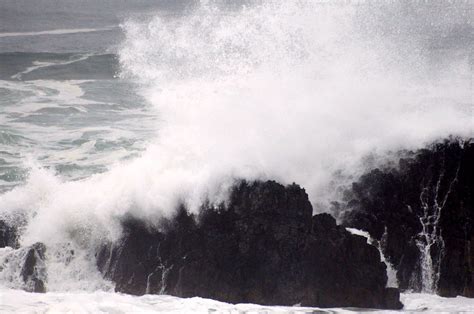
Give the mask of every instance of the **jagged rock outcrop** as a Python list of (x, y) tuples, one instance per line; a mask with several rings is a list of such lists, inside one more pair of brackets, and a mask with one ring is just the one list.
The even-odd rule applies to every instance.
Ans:
[(16, 249), (10, 248), (5, 248), (0, 257), (0, 277), (3, 283), (8, 284), (15, 288), (20, 288), (29, 292), (46, 292), (45, 282), (46, 284), (47, 274), (45, 262), (45, 256), (46, 248), (44, 244), (39, 242), (29, 246)]
[(199, 296), (234, 303), (247, 302), (263, 304), (294, 305), (329, 307), (401, 308), (398, 290), (385, 287), (387, 279), (385, 267), (376, 248), (367, 244), (365, 238), (351, 234), (342, 227), (336, 225), (334, 218), (327, 214), (312, 216), (312, 207), (304, 190), (295, 184), (285, 187), (273, 181), (249, 183), (243, 181), (234, 187), (227, 203), (216, 207), (204, 203), (198, 217), (189, 214), (184, 208), (180, 208), (174, 218), (163, 222), (162, 232), (152, 229), (142, 222), (129, 218), (123, 222), (124, 232), (122, 239), (116, 243), (106, 244), (97, 252), (97, 265), (105, 277), (115, 282), (117, 291), (134, 294), (155, 293), (164, 293), (182, 297)]
[(400, 159), (398, 168), (376, 169), (361, 177), (346, 194), (346, 203), (336, 205), (345, 210), (342, 220), (344, 225), (368, 231), (372, 237), (380, 241), (385, 257), (396, 267), (400, 288), (435, 292), (443, 296), (454, 296), (459, 295), (474, 297), (474, 148), (472, 141), (463, 142), (450, 140), (410, 154), (408, 157)]

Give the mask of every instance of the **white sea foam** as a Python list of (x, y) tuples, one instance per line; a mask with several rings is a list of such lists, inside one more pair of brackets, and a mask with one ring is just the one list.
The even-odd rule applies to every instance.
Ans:
[[(158, 218), (171, 215), (178, 202), (184, 202), (194, 211), (206, 196), (213, 201), (225, 200), (227, 189), (236, 178), (257, 179), (275, 179), (283, 183), (297, 182), (305, 187), (316, 210), (326, 210), (325, 204), (336, 197), (337, 187), (364, 171), (363, 157), (369, 154), (383, 155), (390, 150), (419, 148), (433, 140), (450, 135), (473, 137), (472, 105), (468, 54), (461, 44), (451, 49), (453, 54), (433, 50), (431, 45), (440, 41), (443, 34), (453, 32), (464, 16), (456, 14), (457, 7), (439, 5), (439, 12), (421, 4), (415, 12), (402, 4), (322, 5), (312, 1), (269, 1), (262, 4), (229, 10), (212, 3), (199, 6), (184, 16), (157, 16), (147, 21), (130, 20), (123, 25), (126, 38), (119, 53), (124, 75), (141, 83), (143, 95), (157, 108), (160, 116), (158, 136), (140, 158), (112, 165), (110, 171), (79, 181), (69, 182), (34, 164), (24, 185), (0, 196), (1, 215), (10, 219), (21, 216), (27, 220), (21, 242), (27, 244), (42, 241), (49, 247), (63, 245), (68, 242), (87, 251), (105, 238), (116, 239), (120, 234), (119, 219), (126, 214), (156, 222)], [(383, 19), (388, 14), (393, 17), (388, 22)]]
[(96, 28), (88, 28), (66, 29), (58, 29), (41, 31), (31, 32), (8, 32), (0, 33), (0, 38), (5, 37), (31, 36), (48, 35), (62, 35), (67, 34), (84, 33), (104, 31), (111, 30), (115, 28), (116, 27), (111, 26), (110, 27)]
[(18, 115), (30, 114), (44, 108), (57, 108), (69, 106), (81, 111), (87, 111), (86, 106), (92, 104), (96, 104), (100, 102), (87, 99), (83, 99), (84, 92), (80, 85), (91, 81), (83, 80), (66, 80), (62, 81), (46, 80), (33, 80), (24, 82), (8, 81), (0, 81), (0, 87), (28, 93), (19, 101), (16, 101), (13, 107), (11, 100), (3, 109), (3, 113), (12, 113)]
[[(0, 293), (0, 312), (5, 313), (122, 313), (213, 313), (231, 314), (238, 313), (244, 314), (267, 313), (283, 314), (330, 313), (397, 313), (401, 311), (333, 308), (327, 309), (296, 307), (274, 306), (264, 306), (252, 304), (239, 304), (235, 305), (197, 297), (185, 299), (164, 295), (147, 295), (139, 297), (115, 293), (101, 292), (81, 292), (67, 293), (51, 292), (44, 294), (29, 293), (22, 291), (1, 288)], [(474, 307), (474, 299), (460, 297), (454, 298), (443, 298), (438, 296), (425, 294), (402, 294), (401, 298), (405, 306), (403, 312), (408, 313), (421, 311), (442, 313), (470, 313)]]
[[(38, 69), (39, 69), (55, 65), (67, 65), (82, 61), (87, 59), (93, 55), (91, 54), (83, 54), (85, 55), (80, 55), (76, 57), (71, 60), (63, 61), (50, 62), (34, 61), (32, 66), (31, 66), (27, 68), (23, 71), (17, 73), (11, 76), (11, 78), (16, 79), (21, 79), (23, 75), (30, 73)], [(1, 38), (1, 33), (0, 36)]]

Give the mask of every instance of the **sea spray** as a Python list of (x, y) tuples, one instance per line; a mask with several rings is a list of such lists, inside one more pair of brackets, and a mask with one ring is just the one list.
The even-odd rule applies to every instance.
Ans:
[[(24, 246), (41, 240), (52, 252), (71, 245), (75, 251), (74, 260), (84, 262), (84, 267), (63, 262), (63, 281), (82, 281), (81, 287), (110, 286), (106, 283), (88, 285), (94, 264), (94, 250), (101, 241), (118, 239), (121, 233), (120, 218), (131, 216), (157, 225), (160, 218), (171, 216), (178, 203), (183, 203), (193, 212), (207, 199), (213, 202), (225, 200), (229, 188), (236, 179), (274, 179), (284, 183), (296, 182), (305, 187), (316, 211), (328, 210), (327, 204), (338, 197), (338, 186), (347, 184), (365, 170), (363, 157), (370, 154), (383, 156), (389, 150), (418, 148), (435, 139), (452, 134), (464, 137), (472, 136), (468, 47), (460, 41), (442, 51), (432, 45), (463, 34), (467, 24), (462, 5), (438, 3), (437, 11), (429, 4), (421, 4), (415, 12), (409, 3), (359, 3), (342, 5), (307, 1), (269, 2), (229, 10), (212, 2), (200, 5), (182, 16), (155, 16), (148, 20), (128, 20), (123, 25), (125, 36), (119, 54), (123, 77), (130, 78), (141, 84), (140, 92), (158, 111), (160, 119), (157, 123), (158, 135), (141, 156), (132, 160), (111, 165), (109, 171), (76, 181), (70, 181), (40, 167), (33, 167), (24, 185), (0, 196), (2, 216), (25, 216), (21, 241)], [(58, 280), (49, 284), (49, 289), (68, 289)]]

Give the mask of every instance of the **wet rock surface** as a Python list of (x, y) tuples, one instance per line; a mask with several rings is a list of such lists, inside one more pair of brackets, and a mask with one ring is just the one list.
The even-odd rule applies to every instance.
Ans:
[(105, 277), (115, 282), (117, 291), (139, 295), (147, 293), (164, 293), (182, 297), (198, 296), (233, 303), (247, 302), (272, 305), (295, 305), (329, 307), (401, 308), (398, 289), (386, 288), (387, 277), (385, 267), (376, 248), (366, 243), (366, 239), (349, 233), (328, 214), (312, 215), (312, 207), (304, 190), (295, 184), (285, 187), (273, 181), (248, 183), (243, 180), (233, 188), (228, 203), (216, 207), (205, 204), (196, 218), (181, 207), (174, 218), (163, 222), (161, 232), (149, 227), (144, 223), (131, 218), (123, 221), (124, 235), (118, 242), (105, 244), (97, 251), (97, 265)]
[(413, 152), (407, 157), (400, 160), (398, 167), (386, 169), (376, 169), (365, 175), (347, 191), (345, 204), (336, 204), (345, 211), (342, 220), (345, 226), (361, 229), (369, 232), (372, 237), (380, 241), (384, 254), (397, 270), (397, 276), (401, 289), (411, 289), (418, 291), (434, 292), (444, 296), (454, 296), (458, 295), (474, 297), (474, 149), (473, 140), (465, 142), (449, 140), (417, 152)]
[(46, 248), (44, 244), (39, 242), (29, 246), (23, 247), (18, 249), (14, 249), (10, 247), (4, 248), (0, 257), (0, 277), (2, 278), (2, 282), (9, 284), (16, 288), (20, 288), (29, 292), (46, 292), (47, 270), (46, 271), (45, 258)]
[(17, 231), (15, 227), (10, 225), (6, 222), (2, 220), (0, 220), (0, 248), (8, 247), (12, 247), (17, 248), (18, 246), (18, 235)]
[(46, 286), (45, 288), (46, 278), (46, 273), (45, 258), (46, 246), (42, 243), (36, 243), (31, 246), (23, 249), (27, 251), (26, 252), (20, 274), (25, 284), (24, 289), (30, 292), (46, 292)]

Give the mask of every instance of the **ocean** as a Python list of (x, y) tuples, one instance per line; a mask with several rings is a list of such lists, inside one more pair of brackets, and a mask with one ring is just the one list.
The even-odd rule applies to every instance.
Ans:
[[(203, 200), (224, 201), (229, 188), (236, 179), (270, 179), (285, 183), (297, 182), (306, 188), (316, 213), (327, 211), (345, 187), (367, 170), (398, 157), (396, 151), (422, 148), (433, 141), (451, 136), (473, 138), (473, 57), (474, 34), (472, 1), (185, 1), (108, 1), (2, 0), (0, 6), (0, 218), (21, 227), (21, 246), (43, 241), (47, 246), (48, 292), (42, 295), (23, 292), (14, 274), (16, 268), (0, 266), (0, 312), (57, 312), (120, 313), (130, 312), (315, 313), (316, 309), (227, 304), (198, 298), (184, 299), (168, 296), (131, 296), (113, 293), (113, 284), (102, 278), (93, 262), (95, 249), (102, 240), (117, 240), (121, 235), (120, 218), (128, 216), (157, 223), (160, 218), (172, 216), (177, 203), (184, 202), (191, 211), (197, 211)], [(447, 299), (428, 294), (405, 293), (402, 298), (408, 311), (469, 311), (474, 305), (468, 298)], [(329, 309), (322, 312), (351, 312), (351, 309)]]

